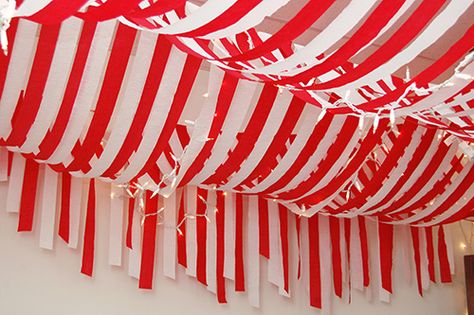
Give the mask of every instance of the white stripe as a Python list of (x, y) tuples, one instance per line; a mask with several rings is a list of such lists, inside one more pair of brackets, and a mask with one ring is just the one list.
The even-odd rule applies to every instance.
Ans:
[(225, 244), (224, 251), (225, 249), (224, 262), (224, 276), (231, 280), (235, 280), (235, 194), (233, 193), (227, 192), (225, 196), (225, 225), (224, 229), (225, 233), (224, 237), (225, 239)]
[(109, 128), (111, 132), (105, 144), (104, 149), (99, 159), (92, 159), (91, 164), (92, 169), (87, 174), (88, 177), (93, 177), (100, 176), (111, 164), (121, 148), (129, 131), (139, 103), (152, 59), (156, 41), (157, 41), (157, 36), (148, 32), (142, 32), (139, 38), (135, 56), (132, 56), (126, 71), (126, 79), (122, 85), (122, 89), (123, 93), (119, 96), (114, 113), (116, 112), (116, 116)]
[(38, 153), (38, 146), (46, 134), (56, 116), (60, 106), (75, 55), (76, 47), (79, 37), (82, 25), (82, 21), (78, 19), (68, 19), (62, 23), (48, 76), (37, 115), (29, 131), (25, 141), (21, 147), (22, 152), (31, 152)]
[(163, 74), (163, 78), (155, 98), (154, 103), (143, 132), (142, 140), (137, 150), (130, 159), (129, 164), (115, 181), (121, 183), (130, 181), (143, 167), (147, 161), (157, 142), (167, 118), (167, 116), (162, 113), (166, 113), (170, 110), (179, 81), (182, 75), (184, 64), (186, 60), (186, 54), (180, 51), (173, 46), (171, 49), (170, 58), (173, 62), (167, 64)]
[(269, 222), (269, 251), (270, 257), (268, 261), (268, 281), (274, 284), (279, 287), (283, 287), (283, 275), (281, 255), (280, 225), (278, 206), (277, 202), (268, 202)]
[[(185, 222), (186, 226), (186, 245), (187, 263), (186, 274), (191, 276), (196, 277), (196, 262), (197, 252), (196, 229), (196, 225), (194, 220), (187, 219)], [(197, 187), (193, 186), (186, 186), (185, 191), (185, 205), (185, 212), (190, 215), (195, 215), (196, 213)]]
[(207, 290), (213, 293), (217, 293), (216, 260), (216, 215), (215, 211), (216, 207), (216, 197), (217, 199), (216, 191), (212, 190), (208, 191), (206, 208), (208, 219), (209, 217), (210, 222), (207, 222), (206, 227), (206, 270)]
[(249, 304), (254, 307), (260, 307), (260, 266), (259, 243), (258, 198), (255, 194), (248, 197), (248, 207), (247, 212), (248, 216), (247, 225), (248, 223), (247, 238), (247, 284)]
[(68, 164), (72, 159), (71, 152), (73, 147), (83, 131), (84, 127), (88, 125), (91, 115), (90, 109), (96, 104), (96, 100), (98, 96), (97, 92), (100, 88), (103, 75), (109, 54), (109, 49), (116, 25), (116, 21), (106, 21), (97, 25), (97, 29), (90, 48), (89, 56), (86, 63), (84, 72), (75, 102), (68, 123), (61, 140), (54, 152), (46, 161), (51, 164), (64, 163)]
[(0, 147), (0, 182), (7, 181), (8, 179), (8, 151), (4, 147)]
[(29, 75), (37, 41), (37, 36), (38, 24), (25, 20), (20, 20), (18, 26), (15, 38), (15, 43), (11, 52), (11, 57), (7, 72), (3, 93), (0, 100), (0, 137), (5, 138), (11, 133), (11, 120), (20, 94), (20, 90), (24, 89)]
[(11, 172), (8, 185), (8, 189), (6, 203), (6, 211), (9, 212), (17, 213), (19, 212), (23, 182), (25, 168), (25, 164), (26, 160), (19, 154), (14, 154), (12, 164)]
[(356, 289), (362, 291), (364, 290), (363, 279), (363, 274), (362, 257), (361, 246), (360, 233), (358, 221), (358, 218), (350, 218), (351, 223), (350, 246), (350, 276), (351, 286)]
[(110, 265), (121, 266), (122, 262), (123, 231), (124, 217), (124, 199), (126, 193), (123, 188), (118, 187), (115, 185), (111, 184), (111, 203), (110, 208), (109, 231), (109, 244), (108, 261)]
[(129, 252), (128, 259), (128, 274), (132, 277), (138, 279), (140, 275), (141, 253), (141, 240), (142, 232), (141, 219), (140, 215), (138, 211), (138, 206), (139, 208), (138, 202), (135, 202), (133, 214), (132, 237), (132, 248)]
[(47, 166), (44, 166), (44, 176), (42, 190), (41, 216), (41, 220), (39, 240), (39, 246), (42, 248), (51, 250), (53, 249), (55, 230), (55, 222), (57, 202), (58, 182), (58, 173), (57, 173)]
[(213, 174), (217, 167), (223, 163), (227, 157), (227, 153), (235, 143), (236, 136), (245, 118), (244, 113), (254, 109), (248, 109), (252, 103), (256, 89), (259, 85), (253, 82), (249, 82), (244, 80), (239, 80), (226, 118), (222, 128), (222, 134), (217, 139), (214, 145), (211, 155), (200, 172), (196, 175), (192, 181), (192, 183), (199, 183), (203, 181)]
[(329, 220), (327, 216), (320, 216), (318, 221), (319, 225), (319, 246), (320, 254), (319, 252), (321, 271), (321, 288), (322, 310), (321, 314), (327, 315), (331, 314), (332, 285), (332, 276), (331, 251), (331, 244), (329, 236), (330, 235), (329, 226)]
[(177, 240), (176, 234), (177, 217), (177, 201), (178, 193), (172, 193), (168, 198), (164, 198), (164, 219), (163, 248), (163, 274), (170, 278), (175, 279), (176, 269)]
[(78, 245), (79, 241), (79, 230), (81, 218), (81, 214), (82, 206), (81, 208), (83, 188), (82, 185), (83, 179), (71, 176), (70, 202), (69, 231), (69, 238), (68, 247), (76, 249)]
[(25, 0), (18, 9), (15, 13), (16, 18), (17, 17), (26, 16), (31, 16), (45, 8), (48, 4), (52, 2), (52, 0)]
[[(304, 109), (303, 116), (302, 114), (303, 119), (300, 128), (296, 134), (296, 137), (289, 149), (275, 168), (264, 180), (254, 187), (245, 191), (251, 193), (261, 192), (279, 180), (288, 170), (292, 166), (299, 154), (303, 149), (307, 142), (314, 127), (317, 122), (318, 113), (320, 112), (315, 106), (307, 105)], [(329, 138), (332, 134), (328, 134)]]
[(242, 164), (237, 172), (233, 174), (231, 178), (227, 184), (223, 186), (224, 189), (233, 187), (237, 185), (242, 181), (249, 176), (261, 160), (266, 152), (277, 132), (288, 110), (288, 108), (292, 98), (292, 93), (285, 91), (282, 94), (278, 93), (276, 98), (272, 106), (268, 117), (265, 122), (259, 122), (264, 125), (264, 126), (257, 140), (253, 149)]

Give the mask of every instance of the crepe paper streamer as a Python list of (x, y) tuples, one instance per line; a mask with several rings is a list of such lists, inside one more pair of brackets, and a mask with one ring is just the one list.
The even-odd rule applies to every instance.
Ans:
[(178, 223), (177, 220), (178, 193), (173, 193), (167, 198), (163, 198), (164, 208), (164, 223), (163, 244), (162, 242), (163, 250), (163, 274), (171, 278), (171, 279), (175, 279), (176, 275), (176, 258), (177, 250), (176, 227)]
[[(191, 276), (196, 277), (196, 265), (197, 249), (196, 228), (196, 224), (195, 220), (191, 220), (187, 219), (185, 222), (186, 226), (186, 241), (187, 263), (186, 274)], [(186, 196), (185, 205), (186, 213), (189, 215), (196, 215), (196, 210), (197, 186), (187, 186), (185, 189), (185, 198)]]
[(83, 247), (82, 260), (81, 273), (82, 273), (92, 278), (93, 271), (95, 246), (96, 218), (96, 201), (95, 180), (91, 178), (89, 185), (87, 204), (86, 218), (85, 222), (84, 235)]
[(247, 256), (247, 267), (246, 271), (247, 275), (247, 291), (250, 305), (254, 307), (260, 307), (260, 271), (259, 238), (259, 233), (258, 229), (259, 225), (258, 220), (258, 196), (248, 196), (247, 219)]
[(10, 176), (9, 178), (7, 195), (6, 204), (6, 211), (12, 213), (18, 213), (20, 208), (21, 199), (21, 195), (24, 177), (26, 160), (16, 153), (13, 158)]
[(39, 164), (32, 160), (27, 158), (26, 162), (22, 188), (21, 193), (21, 197), (19, 213), (18, 232), (28, 231), (31, 232), (33, 228), (33, 222), (35, 210), (35, 205), (37, 189), (37, 185), (39, 178)]
[(57, 205), (57, 197), (58, 191), (59, 175), (46, 165), (44, 168), (43, 183), (42, 187), (41, 220), (39, 242), (39, 246), (45, 249), (52, 250), (54, 242), (55, 228)]
[(69, 216), (69, 232), (68, 247), (73, 248), (77, 248), (79, 241), (79, 233), (81, 217), (82, 207), (82, 195), (83, 193), (82, 180), (78, 178), (73, 177), (71, 178), (70, 189)]
[(122, 266), (122, 250), (124, 243), (123, 227), (124, 225), (124, 214), (126, 197), (126, 193), (123, 188), (118, 187), (114, 185), (110, 185), (110, 208), (109, 231), (109, 239), (108, 264), (115, 266)]
[(143, 235), (140, 270), (139, 283), (139, 288), (144, 289), (152, 289), (154, 274), (156, 242), (156, 238), (158, 211), (158, 196), (151, 197), (152, 193), (151, 191), (146, 191), (145, 211), (143, 217)]

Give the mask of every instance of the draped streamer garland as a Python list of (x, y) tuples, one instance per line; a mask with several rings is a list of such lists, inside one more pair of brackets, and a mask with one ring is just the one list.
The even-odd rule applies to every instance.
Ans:
[[(209, 0), (198, 6), (187, 1), (21, 1), (0, 1), (0, 27), (2, 48), (9, 54), (0, 56), (0, 181), (8, 181), (7, 212), (19, 212), (18, 231), (33, 231), (36, 210), (41, 212), (40, 246), (52, 250), (55, 233), (72, 248), (82, 245), (82, 273), (93, 275), (96, 223), (96, 179), (110, 183), (111, 206), (109, 264), (122, 265), (122, 251), (128, 251), (129, 274), (139, 280), (139, 288), (152, 289), (156, 250), (164, 253), (164, 275), (174, 279), (177, 263), (217, 296), (218, 302), (226, 303), (226, 280), (235, 281), (235, 291), (247, 291), (250, 305), (259, 306), (260, 255), (268, 260), (268, 278), (283, 295), (291, 295), (292, 247), (298, 247), (298, 276), (309, 285), (310, 306), (329, 310), (330, 292), (343, 299), (354, 289), (378, 287), (381, 301), (387, 301), (392, 290), (392, 261), (396, 237), (411, 239), (418, 290), (422, 295), (430, 281), (451, 282), (452, 252), (445, 224), (473, 217), (473, 111), (472, 90), (474, 29), (471, 22), (465, 23), (473, 9), (471, 1), (352, 1), (338, 10), (337, 16), (305, 45), (297, 45), (295, 41), (336, 4), (333, 0), (307, 2), (273, 35), (257, 31), (263, 20), (292, 1), (233, 1)], [(410, 70), (411, 61), (440, 40), (457, 25), (465, 25), (448, 48), (444, 46), (438, 58), (416, 73)], [(377, 238), (377, 262), (375, 270), (369, 268), (370, 241)], [(83, 243), (79, 242), (82, 197), (86, 206)], [(156, 241), (157, 225), (164, 229), (164, 243)], [(88, 179), (88, 193), (83, 195), (81, 177)], [(376, 41), (382, 43), (373, 51), (368, 47)], [(35, 200), (41, 196), (40, 209), (35, 209)], [(57, 215), (60, 225), (55, 232), (54, 221)], [(122, 243), (122, 225), (128, 226)], [(394, 75), (404, 68), (405, 78)], [(205, 59), (210, 65), (209, 71), (202, 66)], [(208, 83), (203, 95), (200, 83)]]

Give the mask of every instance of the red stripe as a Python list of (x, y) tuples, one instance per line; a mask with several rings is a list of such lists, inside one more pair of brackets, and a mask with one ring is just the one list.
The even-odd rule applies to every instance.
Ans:
[(74, 15), (83, 5), (87, 3), (87, 0), (70, 0), (66, 1), (60, 0), (53, 0), (47, 5), (39, 11), (32, 15), (26, 18), (29, 20), (42, 24), (49, 24), (60, 23), (70, 17)]
[(379, 234), (378, 236), (379, 240), (380, 266), (381, 272), (381, 278), (382, 288), (391, 293), (393, 292), (392, 285), (392, 275), (393, 253), (393, 225), (389, 224), (385, 224), (381, 222), (378, 222)]
[[(445, 0), (432, 0), (434, 1), (422, 2), (414, 12), (410, 16), (384, 44), (364, 61), (351, 71), (336, 78), (322, 83), (316, 83), (304, 89), (329, 89), (347, 84), (365, 75), (375, 69), (389, 60), (405, 47), (426, 25), (444, 4)], [(361, 30), (367, 34), (375, 23), (372, 21), (368, 24), (364, 25), (367, 30), (361, 27)], [(385, 5), (390, 6), (401, 6), (401, 2), (388, 1)], [(382, 3), (377, 9), (383, 9), (381, 14), (394, 12), (387, 10)], [(374, 16), (372, 13), (369, 20)], [(360, 39), (362, 35), (356, 37)], [(383, 27), (379, 24), (379, 28)], [(348, 42), (352, 44), (353, 41)], [(350, 49), (352, 45), (347, 48)], [(394, 8), (390, 8), (392, 11)], [(383, 17), (387, 18), (388, 16)]]
[(370, 283), (369, 266), (368, 247), (367, 238), (367, 234), (365, 222), (365, 218), (362, 216), (358, 216), (359, 234), (360, 243), (361, 249), (361, 253), (363, 273), (363, 283), (364, 287), (368, 287)]
[[(351, 268), (351, 264), (350, 266), (351, 258), (351, 219), (347, 218), (344, 218), (344, 232), (346, 251), (347, 267), (348, 273), (350, 276)], [(352, 288), (351, 282), (351, 278), (349, 275), (348, 279), (349, 291), (349, 304), (351, 301), (351, 297), (352, 299), (351, 293), (352, 291), (351, 286)]]
[(237, 1), (218, 16), (209, 22), (197, 28), (187, 32), (176, 34), (174, 36), (191, 37), (197, 37), (204, 36), (211, 33), (216, 31), (221, 30), (237, 22), (257, 6), (263, 0), (247, 0), (245, 1)]
[(217, 293), (218, 303), (227, 303), (226, 298), (225, 282), (224, 273), (224, 261), (225, 239), (224, 241), (225, 233), (224, 227), (225, 217), (225, 198), (223, 192), (219, 192), (217, 195), (217, 201), (216, 205), (217, 209), (216, 216), (216, 273)]
[(235, 222), (235, 284), (235, 291), (240, 292), (245, 291), (245, 285), (243, 253), (243, 198), (241, 194), (236, 194)]
[[(399, 0), (396, 1), (383, 1), (373, 10), (369, 16), (365, 18), (363, 23), (351, 37), (340, 47), (324, 61), (296, 75), (276, 81), (279, 84), (288, 84), (302, 82), (307, 82), (312, 78), (316, 78), (344, 64), (345, 63), (379, 34), (381, 30), (393, 17), (405, 1)], [(397, 51), (393, 51), (393, 55), (395, 55)]]
[(238, 143), (232, 151), (228, 153), (228, 159), (214, 171), (216, 172), (204, 181), (205, 184), (222, 184), (234, 172), (239, 169), (241, 164), (252, 151), (259, 136), (264, 126), (276, 97), (278, 93), (278, 89), (272, 85), (265, 85), (261, 93), (255, 109), (243, 133), (238, 136)]
[(262, 197), (258, 197), (259, 220), (259, 253), (268, 259), (270, 258), (269, 245), (269, 222), (268, 203), (267, 199)]
[(283, 270), (284, 284), (284, 288), (285, 292), (289, 293), (289, 255), (288, 232), (288, 210), (283, 204), (278, 204), (279, 208), (280, 233), (281, 247), (282, 262)]
[(151, 197), (154, 192), (147, 190), (146, 193), (145, 217), (144, 218), (142, 247), (141, 262), (139, 282), (139, 288), (144, 289), (152, 289), (155, 260), (155, 249), (157, 225), (158, 195)]
[(198, 172), (203, 168), (206, 161), (210, 157), (217, 138), (220, 134), (222, 130), (222, 127), (227, 117), (228, 111), (232, 102), (235, 91), (239, 80), (230, 74), (226, 73), (224, 76), (218, 96), (216, 104), (215, 112), (208, 135), (209, 141), (206, 141), (199, 153), (195, 158), (190, 167), (188, 168), (179, 185), (182, 186), (190, 182)]
[(340, 223), (338, 218), (331, 216), (329, 218), (330, 228), (331, 250), (332, 257), (333, 271), (334, 291), (337, 296), (341, 298), (342, 296), (342, 264), (340, 242)]
[(260, 181), (267, 177), (271, 172), (272, 169), (276, 166), (278, 162), (276, 158), (283, 148), (282, 144), (285, 144), (290, 138), (292, 132), (300, 117), (305, 106), (304, 101), (297, 97), (293, 97), (277, 132), (273, 138), (264, 155), (251, 174), (246, 177), (238, 186), (244, 185), (249, 187), (253, 186), (252, 182), (255, 178), (259, 178)]
[(144, 9), (138, 9), (128, 14), (128, 16), (135, 18), (145, 18), (157, 16), (161, 15), (167, 12), (175, 9), (179, 7), (183, 7), (187, 0), (161, 0), (152, 4), (148, 7)]
[(110, 177), (114, 177), (117, 172), (125, 165), (132, 154), (138, 147), (142, 138), (142, 133), (149, 116), (162, 80), (164, 71), (168, 60), (172, 45), (164, 36), (159, 36), (156, 42), (153, 55), (141, 97), (134, 117), (126, 136), (120, 149), (113, 161), (102, 176)]
[[(207, 286), (206, 265), (207, 237), (207, 221), (205, 217), (202, 216), (206, 214), (207, 207), (206, 203), (198, 197), (196, 201), (197, 202), (196, 213), (197, 214), (196, 221), (196, 231), (197, 247), (196, 268), (197, 280), (203, 284)], [(207, 190), (198, 187), (197, 194), (207, 201)]]
[(62, 173), (61, 200), (61, 206), (59, 222), (59, 226), (58, 235), (67, 243), (69, 243), (69, 231), (70, 205), (71, 183), (71, 175), (66, 172)]
[(182, 221), (184, 220), (185, 210), (184, 202), (185, 196), (185, 195), (184, 191), (181, 195), (180, 201), (180, 205), (178, 213), (178, 223), (183, 222), (184, 222), (179, 228), (181, 232), (182, 233), (177, 233), (177, 248), (178, 264), (182, 265), (185, 268), (187, 268), (187, 262), (186, 239), (186, 222)]
[(427, 249), (428, 269), (430, 280), (434, 283), (436, 283), (435, 270), (434, 253), (433, 234), (432, 227), (426, 227), (425, 230), (426, 239), (427, 245)]
[(37, 115), (42, 99), (44, 90), (47, 80), (55, 50), (60, 28), (59, 24), (51, 26), (42, 25), (37, 45), (36, 51), (27, 85), (24, 98), (24, 102), (25, 106), (22, 106), (20, 111), (16, 114), (22, 119), (17, 119), (12, 125), (12, 130), (10, 135), (7, 140), (7, 144), (11, 146), (21, 146), (25, 141), (28, 133)]
[(13, 19), (11, 22), (10, 26), (7, 31), (7, 35), (9, 39), (9, 46), (10, 54), (6, 55), (2, 53), (0, 55), (0, 100), (1, 98), (6, 80), (7, 73), (13, 50), (16, 36), (17, 28), (18, 30), (19, 19)]
[(83, 18), (87, 20), (103, 21), (113, 19), (118, 17), (122, 15), (126, 15), (127, 13), (132, 12), (138, 8), (138, 4), (142, 1), (140, 0), (109, 0), (103, 3), (98, 7), (89, 7), (87, 12), (83, 13), (79, 12), (75, 15)]
[(128, 199), (128, 219), (127, 223), (126, 240), (126, 246), (130, 249), (134, 249), (132, 248), (133, 244), (132, 239), (133, 217), (135, 204), (135, 200), (134, 198), (129, 196)]
[(332, 0), (323, 1), (315, 0), (310, 0), (305, 6), (280, 29), (262, 43), (255, 44), (256, 47), (239, 54), (233, 56), (229, 58), (222, 58), (226, 61), (233, 61), (250, 60), (258, 58), (267, 54), (272, 51), (289, 44), (300, 35), (310, 28), (315, 21), (336, 1)]
[(438, 253), (440, 273), (441, 282), (444, 283), (448, 283), (452, 282), (451, 272), (450, 269), (447, 250), (446, 242), (445, 237), (444, 230), (443, 225), (439, 226), (438, 235)]
[(321, 132), (321, 130), (327, 130), (331, 124), (332, 118), (333, 120), (333, 115), (327, 113), (320, 122), (315, 125), (310, 136), (304, 146), (291, 166), (276, 182), (262, 192), (263, 193), (270, 193), (277, 190), (283, 188), (287, 184), (300, 172), (301, 168), (305, 165), (320, 143), (325, 136), (325, 132)]
[(414, 258), (416, 270), (416, 275), (418, 291), (421, 297), (422, 295), (423, 297), (422, 283), (421, 274), (420, 253), (419, 234), (419, 230), (417, 227), (411, 226), (411, 231), (412, 239), (414, 254)]
[(85, 224), (84, 239), (83, 251), (81, 273), (86, 274), (84, 275), (92, 276), (93, 272), (94, 261), (95, 241), (95, 210), (96, 206), (95, 185), (95, 180), (91, 178), (89, 185), (88, 197), (87, 206), (87, 211)]
[(23, 231), (32, 231), (34, 214), (36, 197), (37, 184), (38, 180), (39, 164), (31, 159), (26, 159), (23, 181), (21, 196), (20, 208), (19, 215), (18, 232)]
[(309, 250), (309, 279), (310, 301), (310, 305), (317, 308), (321, 309), (322, 304), (321, 295), (321, 275), (320, 258), (319, 235), (319, 225), (318, 221), (319, 216), (316, 214), (308, 219), (308, 228)]
[(44, 160), (50, 157), (59, 144), (69, 121), (70, 116), (82, 79), (91, 45), (95, 32), (97, 24), (95, 23), (85, 23), (84, 22), (73, 63), (64, 94), (62, 102), (53, 125), (49, 130), (39, 146), (40, 151), (35, 158)]
[(144, 174), (155, 165), (157, 160), (163, 152), (164, 149), (169, 142), (171, 136), (177, 125), (191, 91), (191, 87), (194, 85), (202, 60), (188, 55), (183, 70), (183, 74), (180, 79), (173, 100), (171, 107), (169, 111), (164, 125), (157, 142), (145, 165), (138, 175), (139, 176)]
[(80, 169), (86, 173), (90, 170), (89, 161), (97, 151), (104, 136), (113, 112), (119, 94), (133, 46), (137, 31), (120, 23), (117, 30), (99, 95), (97, 101), (94, 113), (89, 125), (87, 132), (81, 144), (77, 143), (72, 152), (74, 159), (67, 168), (70, 171), (76, 171)]

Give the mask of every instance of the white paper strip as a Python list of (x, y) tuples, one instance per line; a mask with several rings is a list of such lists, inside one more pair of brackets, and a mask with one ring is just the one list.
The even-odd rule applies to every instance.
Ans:
[(258, 195), (252, 195), (248, 197), (248, 207), (247, 212), (248, 216), (247, 225), (248, 226), (247, 233), (247, 284), (249, 304), (254, 307), (260, 307), (260, 265), (259, 244), (259, 240)]
[[(377, 238), (376, 257), (375, 262), (376, 268), (378, 275), (379, 276), (375, 279), (377, 284), (379, 295), (379, 300), (382, 302), (390, 303), (390, 293), (382, 287), (382, 272), (380, 259), (381, 255), (380, 250), (380, 238), (378, 237)], [(379, 234), (379, 227), (378, 222), (377, 220), (376, 229), (376, 235), (378, 236)]]
[(128, 261), (129, 265), (128, 266), (128, 274), (132, 277), (139, 279), (140, 272), (141, 256), (141, 238), (142, 234), (141, 217), (138, 211), (139, 206), (137, 201), (135, 204), (133, 215), (132, 236), (132, 248), (129, 252)]
[(57, 201), (58, 174), (47, 166), (44, 166), (44, 174), (42, 190), (41, 219), (39, 241), (39, 246), (42, 248), (52, 250), (53, 248), (55, 232), (55, 222)]
[(175, 279), (176, 267), (177, 239), (176, 237), (176, 233), (177, 217), (176, 219), (177, 211), (177, 195), (174, 191), (168, 198), (164, 198), (164, 220), (163, 249), (163, 274), (168, 277)]
[(216, 204), (216, 191), (208, 191), (207, 202), (207, 215), (210, 221), (206, 226), (207, 230), (206, 243), (206, 271), (207, 289), (215, 294), (217, 292), (216, 271), (216, 218), (215, 214)]
[(352, 218), (351, 221), (350, 246), (350, 279), (352, 288), (362, 291), (364, 290), (363, 281), (363, 274), (362, 257), (360, 239), (360, 234), (358, 220), (357, 218)]
[(235, 280), (235, 194), (228, 192), (225, 196), (225, 201), (224, 232), (225, 243), (224, 252), (225, 250), (224, 259), (224, 276), (231, 280)]
[(280, 227), (280, 222), (278, 214), (278, 204), (275, 202), (268, 202), (269, 222), (269, 250), (270, 258), (268, 261), (268, 281), (278, 286), (278, 287), (282, 287), (283, 279), (282, 271), (281, 252)]
[(6, 148), (2, 147), (0, 147), (0, 182), (9, 180), (8, 179), (8, 152)]
[(328, 217), (324, 216), (319, 216), (319, 241), (321, 272), (321, 288), (322, 310), (322, 314), (327, 315), (331, 314), (331, 301), (333, 292), (332, 289), (332, 279), (331, 248), (329, 225), (329, 221)]
[[(187, 219), (185, 225), (186, 223), (186, 245), (187, 263), (186, 274), (191, 276), (196, 277), (196, 262), (197, 252), (196, 229), (196, 220)], [(187, 186), (185, 190), (185, 206), (186, 212), (190, 215), (196, 215), (197, 188), (194, 186)]]
[(14, 154), (8, 188), (6, 204), (6, 211), (9, 212), (18, 213), (19, 211), (23, 181), (25, 166), (25, 159), (19, 154)]
[(301, 216), (300, 223), (300, 232), (301, 254), (301, 277), (303, 284), (304, 288), (309, 292), (309, 249), (310, 243), (309, 245), (308, 230), (308, 219)]
[(109, 250), (108, 257), (110, 265), (121, 266), (122, 262), (123, 233), (124, 213), (124, 197), (126, 193), (124, 189), (112, 184), (111, 187), (111, 196), (110, 194), (111, 202), (110, 210), (109, 231)]
[(82, 183), (82, 179), (75, 177), (71, 177), (70, 205), (69, 240), (68, 247), (76, 249), (78, 245), (79, 241), (79, 231), (81, 219), (81, 214), (82, 206), (81, 208), (82, 198), (82, 189), (83, 191)]

